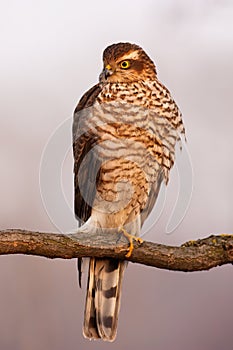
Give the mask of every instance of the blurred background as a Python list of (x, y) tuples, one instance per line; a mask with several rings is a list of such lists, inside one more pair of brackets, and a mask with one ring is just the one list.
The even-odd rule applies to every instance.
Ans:
[[(0, 228), (17, 228), (56, 232), (60, 230), (56, 215), (52, 217), (47, 207), (43, 205), (39, 175), (41, 168), (41, 157), (55, 131), (66, 121), (71, 126), (71, 117), (77, 102), (83, 93), (97, 81), (102, 65), (102, 51), (109, 44), (121, 41), (129, 41), (141, 45), (155, 62), (160, 80), (169, 88), (183, 113), (187, 136), (187, 144), (194, 173), (193, 182), (193, 192), (189, 208), (181, 224), (170, 235), (165, 232), (177, 195), (178, 176), (176, 171), (172, 171), (165, 206), (159, 219), (154, 225), (153, 217), (149, 219), (151, 228), (144, 237), (148, 240), (174, 245), (213, 234), (232, 232), (233, 222), (232, 206), (233, 188), (232, 184), (233, 168), (231, 155), (233, 147), (232, 132), (233, 30), (233, 1), (148, 0), (140, 1), (89, 1), (81, 2), (68, 0), (32, 1), (3, 0), (0, 15), (0, 35), (1, 49), (0, 72), (1, 76), (0, 133)], [(232, 325), (233, 321), (232, 302), (233, 285), (232, 266), (217, 267), (208, 272), (185, 273), (166, 271), (130, 263), (125, 275), (117, 339), (114, 343), (90, 342), (82, 337), (82, 329), (85, 288), (79, 290), (77, 282), (76, 261), (50, 260), (44, 258), (24, 256), (0, 256), (0, 349), (9, 350), (119, 349), (196, 350), (231, 350), (233, 341)], [(73, 184), (71, 142), (71, 133), (68, 126), (67, 140), (61, 139), (59, 151), (53, 150), (53, 156), (59, 158), (63, 143), (65, 158), (61, 169), (63, 189), (68, 207), (72, 208)], [(56, 208), (61, 206), (55, 195), (49, 204)], [(71, 209), (64, 216), (64, 228), (72, 216)], [(46, 188), (42, 187), (42, 195), (46, 195)]]

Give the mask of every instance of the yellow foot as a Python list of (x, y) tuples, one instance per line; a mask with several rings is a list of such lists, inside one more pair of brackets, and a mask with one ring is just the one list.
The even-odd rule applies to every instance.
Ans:
[(133, 243), (133, 241), (137, 241), (140, 245), (141, 243), (142, 245), (143, 241), (140, 237), (137, 237), (128, 233), (123, 227), (120, 227), (119, 229), (129, 241), (130, 247), (129, 245), (128, 252), (125, 256), (126, 258), (130, 257), (134, 248)]

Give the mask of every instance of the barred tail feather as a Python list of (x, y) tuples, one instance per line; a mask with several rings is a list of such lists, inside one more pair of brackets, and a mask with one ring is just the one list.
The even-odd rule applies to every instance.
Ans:
[(115, 339), (116, 335), (118, 318), (120, 306), (121, 290), (122, 280), (126, 263), (126, 262), (113, 259), (109, 259), (91, 258), (90, 260), (88, 281), (84, 322), (83, 333), (85, 337), (97, 339), (102, 338), (103, 340), (112, 341)]

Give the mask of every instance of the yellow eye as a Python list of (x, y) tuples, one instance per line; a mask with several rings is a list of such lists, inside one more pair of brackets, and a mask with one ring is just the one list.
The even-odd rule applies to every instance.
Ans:
[(124, 62), (123, 60), (120, 64), (120, 67), (123, 69), (128, 69), (130, 66), (130, 62), (126, 60)]

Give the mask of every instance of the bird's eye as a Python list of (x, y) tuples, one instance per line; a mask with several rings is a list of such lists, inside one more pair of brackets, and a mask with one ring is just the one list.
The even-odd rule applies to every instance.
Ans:
[(120, 67), (123, 69), (128, 69), (130, 66), (130, 62), (126, 60), (125, 60), (120, 63)]

